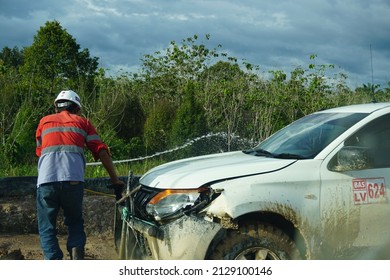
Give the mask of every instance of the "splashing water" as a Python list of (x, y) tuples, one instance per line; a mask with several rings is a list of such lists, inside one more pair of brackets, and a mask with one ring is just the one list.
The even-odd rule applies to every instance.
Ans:
[[(187, 141), (187, 142), (180, 146), (150, 155), (145, 156), (131, 159), (117, 160), (112, 162), (115, 164), (133, 162), (137, 162), (145, 160), (186, 149), (186, 148), (193, 147), (192, 151), (187, 153), (187, 157), (206, 154), (226, 152), (229, 151), (246, 149), (253, 146), (258, 143), (252, 140), (244, 139), (238, 136), (234, 135), (230, 135), (231, 139), (230, 147), (227, 147), (226, 140), (229, 137), (227, 133), (219, 132), (221, 133), (210, 133)], [(86, 164), (89, 166), (101, 165), (101, 162), (91, 162)]]

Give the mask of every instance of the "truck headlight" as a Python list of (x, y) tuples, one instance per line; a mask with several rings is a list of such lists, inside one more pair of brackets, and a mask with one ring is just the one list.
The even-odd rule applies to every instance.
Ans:
[(198, 189), (184, 189), (174, 190), (170, 189), (162, 191), (152, 198), (146, 206), (146, 211), (149, 215), (153, 216), (156, 221), (172, 218), (182, 214), (185, 209), (190, 209), (197, 203), (200, 196), (203, 191), (208, 190), (205, 188)]

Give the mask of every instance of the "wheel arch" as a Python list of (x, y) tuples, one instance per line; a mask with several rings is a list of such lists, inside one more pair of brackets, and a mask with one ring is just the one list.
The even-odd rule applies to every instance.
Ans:
[[(252, 224), (266, 224), (271, 225), (278, 228), (285, 233), (292, 239), (294, 240), (302, 258), (303, 259), (307, 259), (309, 255), (309, 248), (307, 243), (299, 228), (296, 227), (293, 222), (287, 219), (280, 214), (274, 212), (266, 211), (259, 211), (245, 214), (235, 218), (233, 221), (238, 227), (245, 225)], [(232, 229), (222, 228), (216, 235), (213, 241), (211, 242), (206, 255), (206, 259), (211, 253), (214, 249), (224, 238), (228, 230), (236, 230)]]

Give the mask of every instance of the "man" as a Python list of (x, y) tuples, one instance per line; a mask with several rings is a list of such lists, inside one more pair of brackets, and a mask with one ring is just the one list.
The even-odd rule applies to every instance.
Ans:
[(36, 153), (39, 158), (38, 165), (37, 200), (38, 224), (41, 246), (45, 259), (63, 259), (63, 253), (58, 244), (56, 222), (59, 209), (63, 208), (64, 222), (68, 229), (67, 249), (71, 259), (84, 259), (84, 247), (86, 243), (86, 237), (82, 212), (82, 205), (84, 193), (84, 173), (86, 162), (84, 155), (85, 146), (91, 151), (95, 160), (100, 160), (110, 176), (113, 185), (125, 186), (123, 182), (119, 180), (107, 146), (100, 139), (93, 125), (86, 119), (81, 116), (81, 102), (79, 96), (72, 90), (60, 91), (54, 103), (56, 113), (42, 118), (36, 131), (36, 138), (37, 144)]

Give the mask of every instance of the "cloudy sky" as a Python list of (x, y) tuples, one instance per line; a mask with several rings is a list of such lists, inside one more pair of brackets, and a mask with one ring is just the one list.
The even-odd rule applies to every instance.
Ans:
[(35, 0), (0, 0), (0, 47), (23, 47), (32, 45), (34, 36), (45, 22), (56, 20), (74, 37), (81, 48), (89, 48), (91, 56), (99, 57), (100, 67), (110, 69), (111, 73), (123, 71), (136, 71), (142, 56), (168, 47), (170, 41), (181, 42), (182, 39), (196, 35), (203, 39), (205, 34), (211, 34), (211, 39), (206, 43), (210, 49), (219, 45), (232, 56), (259, 65), (264, 73), (270, 70), (282, 70), (288, 73), (297, 66), (308, 67), (310, 54), (316, 54), (316, 64), (334, 64), (337, 71), (348, 74), (348, 83), (352, 88), (370, 83), (380, 84), (383, 89), (390, 80), (390, 0), (191, 0)]

